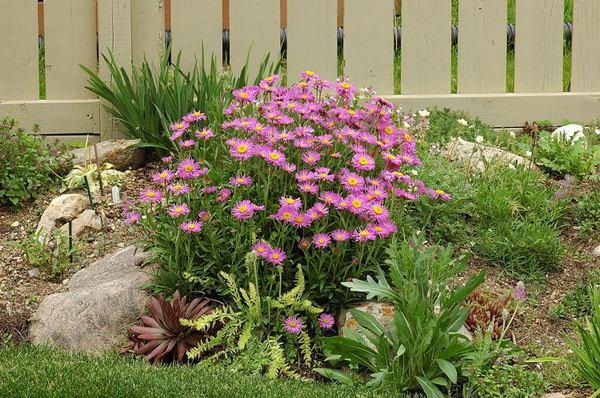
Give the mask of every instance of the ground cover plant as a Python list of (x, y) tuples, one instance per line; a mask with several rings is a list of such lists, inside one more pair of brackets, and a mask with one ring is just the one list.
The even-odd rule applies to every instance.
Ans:
[[(155, 185), (140, 192), (141, 205), (127, 206), (128, 222), (140, 224), (148, 237), (144, 244), (153, 249), (153, 260), (161, 264), (154, 283), (155, 290), (170, 293), (177, 289), (185, 293), (201, 291), (207, 294), (226, 295), (220, 273), (225, 272), (242, 281), (246, 254), (252, 251), (260, 258), (259, 286), (266, 291), (272, 291), (277, 280), (285, 291), (293, 288), (295, 269), (288, 265), (301, 264), (305, 273), (307, 297), (328, 310), (339, 309), (354, 297), (339, 284), (353, 277), (361, 277), (383, 264), (382, 256), (387, 237), (397, 232), (399, 211), (405, 203), (421, 196), (444, 200), (450, 200), (450, 194), (426, 186), (408, 172), (420, 164), (410, 123), (387, 101), (360, 93), (347, 81), (333, 83), (322, 80), (312, 72), (305, 71), (303, 80), (289, 88), (277, 87), (278, 75), (265, 78), (257, 85), (234, 90), (235, 101), (225, 110), (226, 118), (217, 131), (203, 114), (190, 113), (180, 121), (171, 124), (171, 140), (179, 147), (174, 154), (164, 159), (164, 169), (154, 175)], [(327, 88), (335, 91), (334, 96), (324, 95)]]
[(9, 119), (0, 120), (0, 205), (18, 206), (40, 195), (57, 183), (69, 160), (63, 148), (56, 146), (49, 146), (38, 136), (26, 132), (18, 127), (16, 121)]

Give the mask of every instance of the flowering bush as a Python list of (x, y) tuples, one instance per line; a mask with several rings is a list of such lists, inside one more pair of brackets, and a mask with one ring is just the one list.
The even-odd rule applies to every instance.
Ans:
[(146, 234), (145, 245), (153, 249), (154, 259), (161, 264), (155, 283), (156, 290), (170, 292), (178, 289), (184, 293), (196, 291), (212, 294), (225, 292), (224, 284), (219, 281), (219, 272), (224, 271), (236, 278), (244, 272), (244, 256), (252, 250), (264, 264), (259, 273), (260, 285), (272, 289), (278, 280), (283, 280), (282, 287), (287, 290), (293, 286), (295, 264), (301, 264), (304, 270), (309, 298), (328, 309), (344, 304), (350, 297), (340, 283), (351, 278), (361, 277), (381, 266), (385, 239), (396, 232), (403, 201), (414, 200), (422, 194), (449, 201), (450, 196), (443, 191), (430, 189), (408, 172), (420, 164), (409, 124), (414, 118), (402, 115), (386, 100), (357, 92), (354, 86), (345, 80), (334, 83), (322, 80), (314, 72), (304, 71), (300, 82), (289, 88), (276, 86), (280, 78), (276, 75), (262, 80), (259, 85), (233, 90), (234, 101), (225, 111), (226, 120), (218, 127), (199, 112), (190, 113), (171, 125), (171, 140), (178, 144), (177, 152), (166, 158), (164, 170), (153, 175), (155, 185), (141, 192), (141, 207), (126, 207), (127, 222), (134, 223), (140, 220)]

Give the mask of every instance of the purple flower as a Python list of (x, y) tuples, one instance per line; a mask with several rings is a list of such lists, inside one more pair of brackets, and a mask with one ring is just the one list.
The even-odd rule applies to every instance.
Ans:
[(200, 232), (202, 228), (202, 224), (201, 222), (193, 221), (187, 221), (180, 224), (180, 229), (187, 233), (196, 233)]
[(269, 253), (272, 249), (270, 245), (266, 242), (261, 240), (262, 241), (258, 241), (253, 245), (252, 249), (255, 254), (262, 258), (267, 258)]
[(231, 196), (231, 190), (227, 188), (224, 188), (220, 190), (216, 198), (216, 202), (218, 203), (222, 203), (228, 200)]
[(191, 189), (189, 185), (185, 184), (181, 184), (175, 183), (176, 184), (171, 184), (167, 187), (169, 191), (176, 195), (182, 195), (188, 193)]
[(333, 239), (334, 240), (340, 242), (346, 241), (351, 238), (350, 237), (351, 235), (349, 231), (337, 229), (339, 230), (332, 231), (331, 235)]
[(198, 178), (201, 174), (201, 170), (200, 172), (199, 165), (192, 159), (188, 158), (179, 163), (177, 170), (177, 174), (180, 178), (185, 179)]
[(213, 131), (209, 128), (205, 128), (201, 130), (196, 130), (195, 133), (194, 133), (197, 138), (204, 140), (206, 140), (214, 136), (214, 135)]
[(319, 315), (318, 320), (319, 327), (322, 329), (327, 330), (331, 329), (334, 326), (335, 322), (335, 318), (331, 315), (327, 313), (323, 313)]
[(351, 162), (353, 167), (358, 170), (367, 171), (375, 169), (375, 160), (371, 156), (364, 153), (358, 153), (353, 156)]
[(142, 202), (152, 202), (156, 203), (161, 201), (163, 197), (163, 195), (161, 191), (159, 191), (151, 189), (146, 189), (140, 194), (140, 198)]
[(271, 248), (271, 250), (269, 250), (267, 254), (266, 259), (269, 263), (276, 265), (281, 265), (285, 260), (287, 256), (283, 250), (279, 248)]
[(169, 181), (175, 177), (175, 175), (171, 170), (165, 169), (165, 170), (153, 174), (152, 176), (153, 182), (158, 183), (164, 183)]
[(525, 302), (527, 298), (527, 295), (524, 283), (521, 281), (519, 281), (516, 286), (513, 290), (513, 298), (516, 300)]
[(233, 186), (247, 186), (252, 184), (253, 182), (252, 178), (248, 176), (242, 175), (238, 175), (240, 176), (232, 177), (229, 181), (229, 183)]
[(295, 334), (300, 334), (304, 326), (302, 319), (297, 316), (294, 315), (287, 318), (284, 322), (284, 328), (288, 333)]
[(182, 204), (176, 204), (169, 207), (168, 214), (172, 217), (176, 217), (189, 214), (190, 210), (188, 205), (184, 203)]
[(141, 213), (134, 211), (130, 212), (127, 212), (125, 215), (125, 223), (131, 225), (133, 225), (137, 223), (141, 218)]
[(235, 205), (232, 210), (232, 216), (239, 220), (248, 220), (254, 215), (255, 211), (264, 210), (264, 206), (259, 206), (255, 204), (248, 200), (242, 200)]
[(318, 233), (313, 236), (313, 244), (318, 248), (326, 248), (331, 243), (331, 239), (328, 234), (324, 233)]

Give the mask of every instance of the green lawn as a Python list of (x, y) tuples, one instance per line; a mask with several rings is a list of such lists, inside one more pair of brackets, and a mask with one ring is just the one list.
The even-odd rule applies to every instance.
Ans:
[(384, 397), (393, 397), (389, 394), (380, 394), (365, 388), (356, 389), (338, 385), (296, 381), (270, 380), (263, 377), (244, 376), (214, 367), (205, 368), (198, 366), (151, 366), (140, 360), (119, 357), (115, 354), (96, 358), (92, 358), (79, 354), (70, 354), (59, 351), (34, 347), (30, 345), (14, 346), (2, 345), (0, 349), (0, 397), (20, 398), (44, 397), (125, 397), (130, 398), (141, 397), (145, 398), (160, 397), (212, 397), (216, 398), (243, 397), (271, 397), (275, 398), (292, 397), (296, 398), (309, 397), (319, 398)]

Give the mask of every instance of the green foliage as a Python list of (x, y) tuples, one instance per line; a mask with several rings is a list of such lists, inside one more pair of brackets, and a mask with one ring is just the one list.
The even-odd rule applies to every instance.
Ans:
[(70, 257), (76, 255), (77, 249), (76, 244), (70, 249), (67, 235), (60, 230), (55, 230), (50, 238), (46, 240), (41, 239), (42, 229), (24, 239), (18, 246), (23, 252), (26, 260), (31, 267), (38, 268), (42, 272), (54, 280), (61, 280), (72, 266), (70, 262)]
[(62, 172), (69, 159), (62, 147), (50, 147), (38, 136), (34, 134), (29, 134), (17, 127), (16, 121), (7, 118), (0, 121), (0, 205), (9, 205), (18, 206), (47, 192), (58, 180), (58, 174)]
[(465, 385), (465, 391), (469, 392), (468, 396), (486, 398), (540, 398), (545, 391), (545, 385), (542, 375), (530, 369), (525, 362), (526, 357), (524, 351), (513, 344), (509, 341), (503, 340), (499, 342), (494, 341), (491, 333), (477, 333), (474, 342), (475, 350), (472, 354), (468, 363), (465, 367), (465, 371), (468, 381)]
[(535, 163), (549, 173), (555, 176), (562, 177), (568, 174), (579, 178), (584, 177), (593, 173), (596, 166), (600, 164), (600, 146), (595, 146), (587, 145), (585, 138), (576, 141), (567, 139), (563, 137), (553, 137), (548, 133), (542, 133), (539, 138), (538, 145), (534, 153), (534, 157)]
[[(484, 279), (483, 273), (471, 278), (465, 285), (448, 287), (448, 282), (465, 268), (465, 264), (461, 259), (453, 260), (451, 248), (421, 246), (421, 242), (393, 242), (387, 250), (389, 272), (387, 277), (381, 272), (376, 281), (369, 275), (366, 280), (355, 280), (343, 284), (352, 290), (366, 294), (367, 299), (375, 298), (391, 302), (394, 306), (394, 319), (389, 327), (385, 327), (372, 316), (357, 310), (350, 311), (360, 328), (360, 333), (344, 327), (344, 337), (324, 337), (324, 349), (332, 363), (346, 363), (359, 371), (358, 375), (370, 373), (369, 385), (380, 386), (401, 392), (421, 391), (429, 398), (445, 396), (442, 391), (448, 392), (457, 383), (463, 364), (472, 348), (468, 339), (458, 332), (467, 317), (469, 309), (464, 306), (464, 301)], [(359, 377), (355, 374), (350, 376), (330, 369), (317, 369), (324, 376), (351, 384)]]
[(597, 185), (592, 187), (593, 188), (576, 199), (576, 204), (574, 210), (575, 221), (581, 226), (580, 233), (584, 236), (593, 236), (600, 233), (600, 186)]
[[(143, 146), (154, 148), (160, 152), (177, 151), (178, 147), (169, 138), (169, 125), (191, 111), (205, 112), (214, 124), (219, 126), (223, 112), (232, 99), (231, 90), (248, 85), (248, 75), (247, 64), (242, 69), (238, 77), (228, 72), (221, 73), (219, 64), (214, 55), (209, 62), (205, 62), (204, 54), (191, 72), (185, 72), (180, 67), (180, 53), (176, 58), (173, 65), (169, 63), (169, 51), (166, 51), (156, 67), (144, 60), (140, 67), (132, 66), (132, 71), (128, 70), (129, 64), (125, 67), (118, 65), (112, 53), (101, 55), (110, 73), (110, 81), (105, 81), (95, 72), (83, 66), (82, 67), (89, 76), (89, 83), (86, 88), (108, 102), (106, 108), (124, 127), (124, 132), (129, 138), (140, 139)], [(271, 68), (268, 56), (261, 64), (255, 81), (258, 82)]]
[(600, 288), (595, 287), (592, 293), (592, 315), (586, 320), (585, 325), (578, 324), (577, 329), (580, 339), (579, 343), (569, 339), (568, 343), (576, 356), (576, 360), (572, 361), (572, 365), (586, 380), (596, 392), (592, 397), (600, 396)]
[(352, 387), (312, 382), (288, 380), (273, 380), (257, 376), (249, 376), (231, 370), (213, 366), (209, 367), (195, 366), (152, 366), (144, 361), (120, 357), (116, 355), (90, 356), (25, 344), (20, 346), (0, 345), (0, 397), (21, 398), (41, 397), (48, 398), (81, 397), (108, 398), (122, 397), (135, 398), (168, 398), (191, 397), (220, 398), (246, 398), (250, 397), (277, 398), (292, 396), (296, 398), (346, 398), (350, 397), (365, 398), (384, 398), (388, 396), (364, 387)]
[(114, 169), (114, 165), (107, 163), (103, 164), (98, 171), (98, 165), (94, 163), (89, 163), (83, 166), (76, 165), (63, 179), (63, 189), (68, 190), (80, 188), (84, 187), (86, 176), (91, 192), (94, 192), (98, 190), (100, 185), (99, 176), (102, 180), (103, 184), (109, 185), (113, 185), (120, 181), (125, 175), (124, 173)]
[[(230, 301), (228, 305), (218, 309), (212, 313), (200, 317), (195, 320), (181, 320), (182, 325), (190, 326), (199, 331), (209, 330), (218, 325), (224, 325), (215, 335), (209, 337), (187, 353), (190, 358), (197, 358), (203, 356), (212, 361), (223, 358), (234, 367), (252, 373), (265, 373), (270, 379), (281, 375), (293, 378), (300, 378), (292, 366), (311, 365), (314, 348), (310, 337), (304, 329), (297, 335), (283, 331), (283, 323), (286, 317), (301, 314), (310, 317), (323, 311), (304, 298), (305, 281), (302, 268), (298, 266), (296, 277), (296, 286), (288, 292), (281, 293), (275, 298), (260, 296), (257, 282), (250, 282), (247, 289), (238, 286), (234, 278), (229, 274), (220, 272), (230, 292)], [(256, 256), (250, 253), (247, 258), (248, 269), (255, 275), (250, 274), (248, 279), (256, 281)]]
[(590, 272), (586, 281), (580, 281), (574, 289), (569, 291), (558, 305), (550, 309), (549, 314), (552, 318), (562, 318), (569, 319), (589, 316), (591, 313), (592, 307), (590, 291), (591, 293), (596, 286), (600, 287), (600, 270), (594, 270)]

